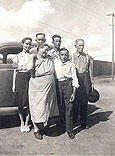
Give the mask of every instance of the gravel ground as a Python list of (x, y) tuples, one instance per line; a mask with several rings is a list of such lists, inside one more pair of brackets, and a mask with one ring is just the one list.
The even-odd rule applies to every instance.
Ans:
[(40, 141), (34, 138), (33, 131), (32, 129), (30, 133), (21, 133), (19, 129), (19, 120), (17, 115), (11, 116), (0, 117), (0, 155), (14, 155), (12, 156), (19, 155), (102, 155), (115, 155), (115, 100), (115, 82), (97, 79), (95, 82), (95, 88), (99, 91), (101, 96), (99, 101), (97, 103), (93, 104), (90, 103), (88, 107), (88, 123), (90, 127), (89, 129), (85, 130), (81, 130), (78, 123), (78, 126), (74, 128), (74, 132), (76, 136), (74, 140), (70, 140), (67, 135), (68, 134), (63, 131), (57, 132), (57, 127), (53, 127), (47, 132), (47, 136), (44, 136), (44, 140)]

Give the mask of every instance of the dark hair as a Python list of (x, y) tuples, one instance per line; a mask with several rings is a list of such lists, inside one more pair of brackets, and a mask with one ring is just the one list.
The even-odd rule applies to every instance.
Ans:
[(44, 45), (40, 46), (41, 49), (45, 47), (47, 47), (49, 49), (50, 48), (48, 44), (42, 44)]
[(38, 33), (37, 32), (36, 37), (39, 35), (43, 35), (45, 39), (45, 34), (43, 33)]
[(21, 42), (23, 43), (27, 40), (30, 40), (32, 43), (32, 38), (28, 37), (24, 37), (26, 38), (23, 38)]
[(69, 55), (69, 50), (66, 48), (64, 47), (60, 49), (59, 53), (59, 55), (61, 51), (67, 51)]
[(84, 43), (86, 42), (82, 39), (76, 39), (75, 42), (76, 45), (79, 41), (83, 41)]
[(61, 36), (60, 36), (57, 34), (56, 34), (52, 36), (52, 40), (54, 41), (54, 38), (60, 38), (61, 40)]

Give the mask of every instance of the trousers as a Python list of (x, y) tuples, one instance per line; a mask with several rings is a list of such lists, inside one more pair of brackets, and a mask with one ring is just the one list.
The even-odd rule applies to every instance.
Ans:
[[(86, 73), (81, 73), (83, 74), (79, 74), (78, 80), (79, 80), (80, 87), (77, 89), (76, 94), (76, 102), (77, 110), (79, 106), (79, 108), (80, 114), (79, 112), (81, 124), (86, 124), (87, 122), (87, 114), (88, 100), (88, 96), (91, 85), (90, 79), (89, 76), (86, 75)], [(75, 108), (74, 111), (75, 113)]]
[(72, 82), (72, 80), (70, 79), (62, 81), (56, 81), (57, 96), (58, 100), (59, 112), (60, 117), (63, 119), (64, 119), (66, 126), (66, 130), (67, 132), (71, 132), (73, 129), (73, 103), (69, 101), (73, 91)]

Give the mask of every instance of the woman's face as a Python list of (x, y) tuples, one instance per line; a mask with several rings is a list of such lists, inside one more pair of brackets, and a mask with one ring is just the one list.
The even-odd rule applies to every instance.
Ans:
[(48, 47), (42, 47), (44, 48), (40, 48), (38, 53), (39, 53), (40, 56), (44, 58), (46, 58), (48, 51)]
[(31, 47), (32, 42), (30, 41), (32, 40), (25, 40), (24, 44), (23, 42), (22, 44), (24, 52), (25, 51), (29, 51)]

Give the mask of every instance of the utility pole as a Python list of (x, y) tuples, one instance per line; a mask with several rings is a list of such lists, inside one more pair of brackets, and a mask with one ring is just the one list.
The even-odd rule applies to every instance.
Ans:
[(107, 16), (111, 16), (112, 18), (112, 24), (108, 26), (112, 26), (112, 80), (114, 80), (114, 20), (115, 14), (113, 13), (105, 15)]

